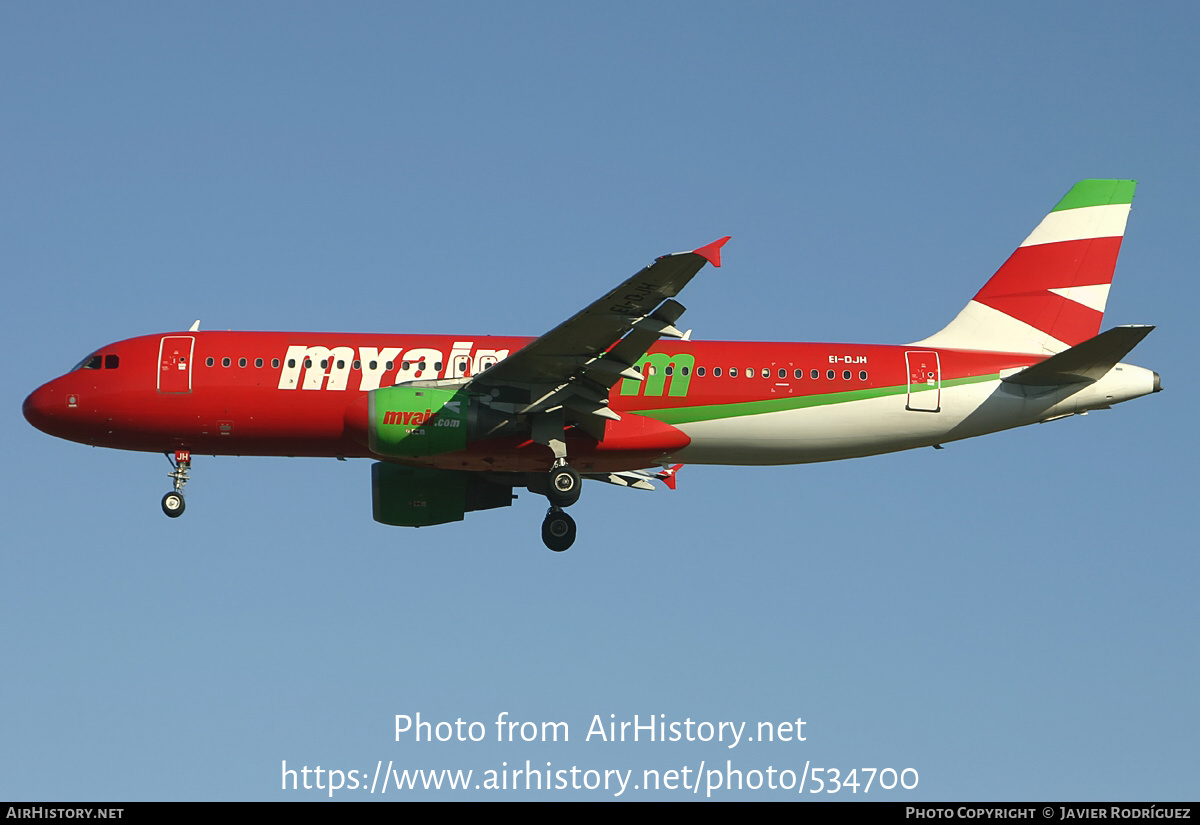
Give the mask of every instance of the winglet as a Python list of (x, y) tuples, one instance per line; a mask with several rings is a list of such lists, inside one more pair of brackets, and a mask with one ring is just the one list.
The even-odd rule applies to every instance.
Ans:
[(681, 463), (672, 466), (658, 473), (656, 473), (654, 477), (664, 482), (669, 489), (675, 490), (677, 481), (675, 475), (684, 465)]
[(723, 246), (732, 236), (727, 236), (692, 251), (701, 256), (711, 263), (715, 267), (719, 268), (721, 266), (720, 251)]

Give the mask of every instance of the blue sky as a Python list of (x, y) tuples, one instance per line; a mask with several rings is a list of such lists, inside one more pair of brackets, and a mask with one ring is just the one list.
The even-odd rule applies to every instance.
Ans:
[[(326, 799), (322, 792), (281, 792), (281, 765), (366, 772), (390, 761), (400, 768), (634, 770), (726, 765), (742, 770), (914, 768), (918, 787), (825, 799), (1195, 799), (1198, 676), (1194, 323), (1200, 96), (1196, 11), (1188, 4), (749, 4), (283, 4), (4, 4), (0, 14), (0, 254), (6, 287), (2, 496), (7, 536), (0, 618), (0, 799)], [(169, 522), (158, 509), (168, 467), (162, 456), (91, 449), (37, 433), (19, 415), (23, 396), (105, 342), (202, 323), (206, 328), (541, 334), (659, 255), (731, 235), (721, 270), (705, 269), (681, 297), (695, 338), (903, 342), (930, 335), (955, 313), (1076, 179), (1127, 176), (1140, 181), (1105, 322), (1160, 325), (1128, 360), (1160, 372), (1166, 392), (1100, 413), (927, 450), (833, 464), (764, 468), (687, 466), (674, 493), (589, 488), (573, 510), (581, 536), (568, 554), (549, 554), (537, 536), (545, 505), (536, 496), (435, 529), (399, 530), (371, 521), (368, 461), (198, 457), (183, 519)], [(584, 742), (592, 719), (617, 720), (806, 722), (804, 743)], [(421, 714), (426, 721), (483, 721), (491, 735), (480, 743), (395, 741), (394, 716)], [(569, 743), (496, 743), (494, 720), (503, 711), (514, 721), (567, 722)], [(528, 793), (538, 799), (611, 799), (604, 789)], [(335, 799), (427, 798), (435, 793), (372, 795), (359, 788)], [(713, 798), (796, 798), (762, 788)], [(683, 798), (686, 791), (628, 791), (623, 798)], [(525, 792), (481, 792), (443, 798), (518, 798)]]

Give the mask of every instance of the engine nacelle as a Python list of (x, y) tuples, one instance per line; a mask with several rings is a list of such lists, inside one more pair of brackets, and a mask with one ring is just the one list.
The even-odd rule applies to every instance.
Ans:
[(463, 520), (466, 512), (510, 506), (514, 497), (512, 487), (491, 482), (474, 473), (410, 467), (377, 462), (372, 467), (373, 518), (378, 522), (393, 526), (427, 526)]
[(351, 403), (344, 416), (347, 431), (377, 455), (410, 458), (442, 454), (463, 450), (469, 441), (518, 433), (524, 428), (513, 416), (497, 412), (481, 404), (478, 397), (462, 390), (400, 385), (374, 390)]
[(368, 447), (378, 455), (412, 457), (459, 451), (465, 448), (468, 438), (467, 415), (470, 399), (465, 392), (432, 388), (414, 388), (395, 386), (373, 390), (368, 397)]

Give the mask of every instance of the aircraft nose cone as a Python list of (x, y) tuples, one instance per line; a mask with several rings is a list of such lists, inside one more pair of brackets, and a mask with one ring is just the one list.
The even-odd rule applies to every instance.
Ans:
[(55, 407), (57, 392), (47, 384), (32, 392), (25, 400), (22, 409), (24, 416), (28, 422), (36, 428), (49, 434), (53, 434), (55, 417), (52, 411)]

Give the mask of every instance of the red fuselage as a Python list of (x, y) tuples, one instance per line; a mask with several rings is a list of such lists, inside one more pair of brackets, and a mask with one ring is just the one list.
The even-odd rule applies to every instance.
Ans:
[[(518, 337), (208, 331), (171, 333), (126, 339), (103, 348), (79, 367), (35, 390), (24, 403), (25, 416), (33, 425), (50, 434), (94, 446), (167, 453), (183, 448), (198, 454), (373, 457), (365, 442), (365, 396), (370, 390), (408, 381), (468, 377), (525, 346), (531, 339)], [(610, 393), (610, 407), (623, 418), (608, 422), (603, 442), (574, 431), (567, 433), (572, 463), (582, 471), (619, 471), (649, 466), (687, 446), (691, 440), (681, 429), (659, 420), (681, 410), (902, 388), (913, 380), (912, 347), (847, 344), (670, 341), (652, 348), (645, 382), (618, 381)], [(404, 461), (444, 469), (540, 472), (550, 467), (551, 451), (523, 436), (472, 442), (465, 451)], [(1040, 360), (1029, 355), (943, 351), (938, 354), (939, 383), (996, 373)]]

